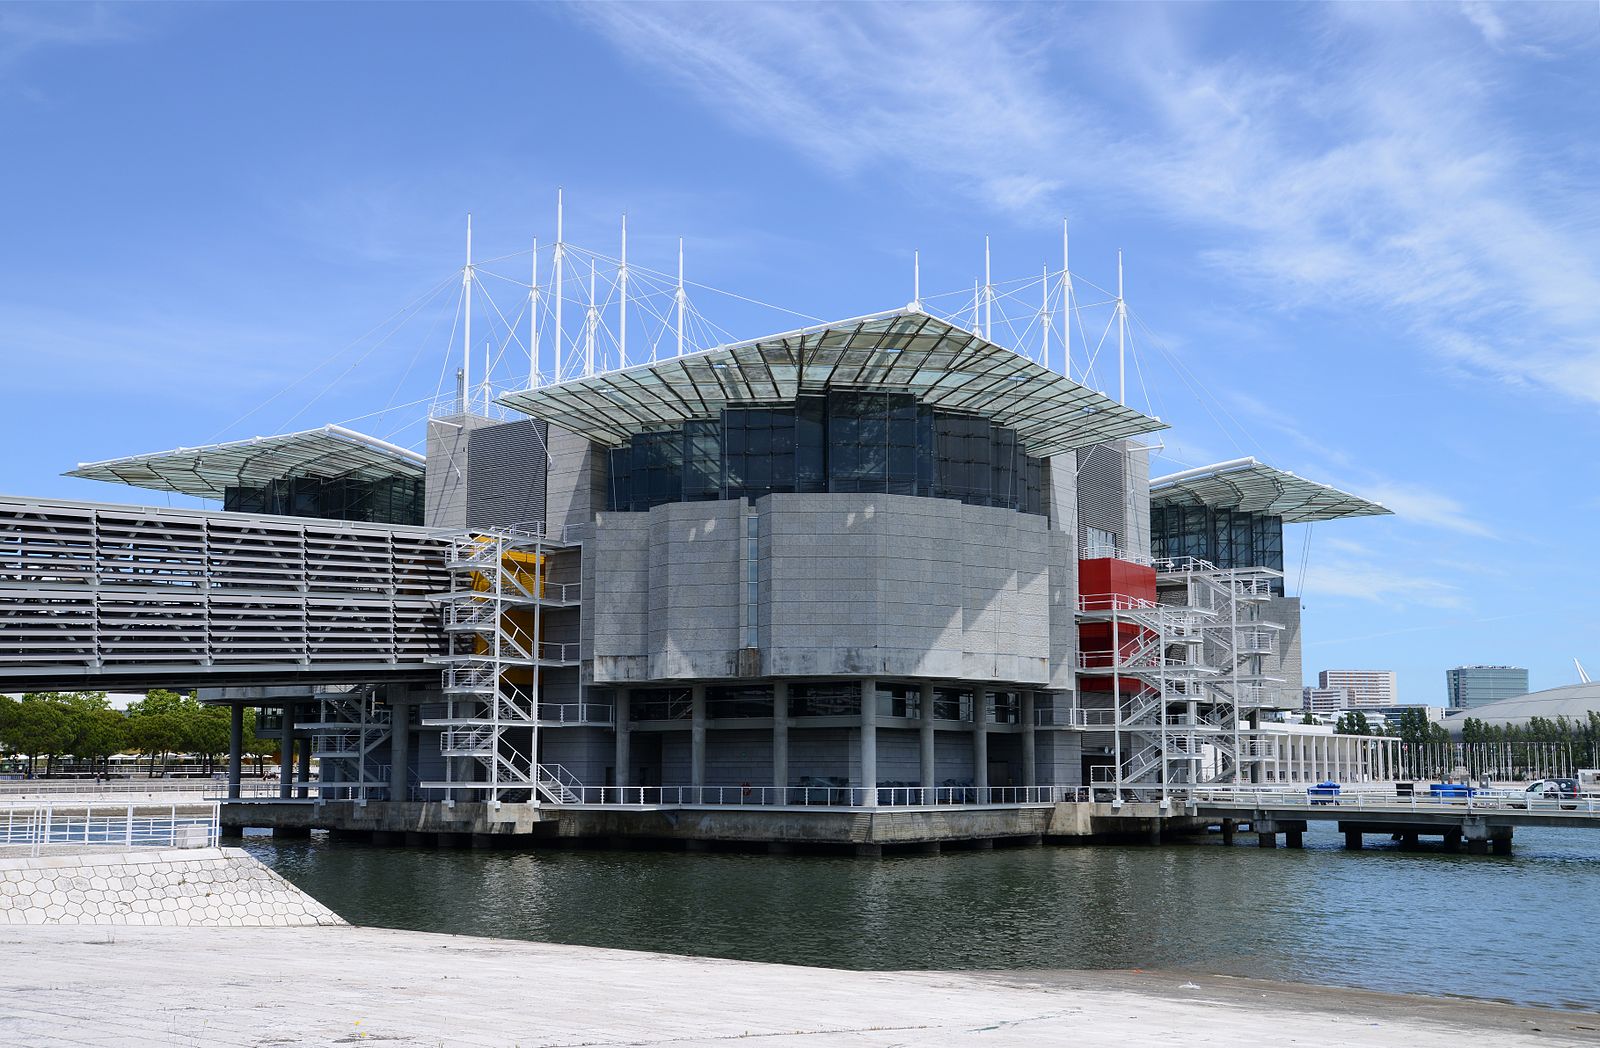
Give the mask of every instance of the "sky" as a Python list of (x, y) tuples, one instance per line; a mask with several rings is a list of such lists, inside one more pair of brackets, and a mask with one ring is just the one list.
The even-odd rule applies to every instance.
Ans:
[[(1395, 669), (1403, 701), (1443, 702), (1445, 668), (1470, 662), (1528, 666), (1534, 689), (1575, 681), (1574, 657), (1600, 670), (1600, 640), (1585, 559), (1597, 533), (1600, 373), (1600, 5), (967, 5), (0, 5), (0, 358), (6, 365), (0, 493), (165, 504), (167, 496), (59, 476), (80, 462), (340, 422), (409, 446), (459, 361), (460, 270), (469, 211), (482, 273), (474, 330), (503, 342), (494, 381), (516, 386), (530, 365), (513, 338), (534, 236), (549, 275), (557, 186), (565, 193), (565, 241), (612, 257), (626, 210), (632, 264), (670, 272), (682, 237), (698, 333), (744, 337), (905, 305), (917, 251), (923, 292), (971, 292), (989, 236), (996, 283), (1061, 267), (1061, 221), (1071, 219), (1071, 266), (1081, 302), (1104, 301), (1122, 251), (1133, 333), (1128, 402), (1169, 422), (1155, 473), (1248, 455), (1384, 502), (1396, 516), (1288, 528), (1287, 587), (1304, 598), (1304, 667)], [(1076, 369), (1103, 337), (1105, 314), (1086, 307)], [(633, 345), (662, 336), (641, 313)], [(1108, 352), (1088, 379), (1111, 390)]]

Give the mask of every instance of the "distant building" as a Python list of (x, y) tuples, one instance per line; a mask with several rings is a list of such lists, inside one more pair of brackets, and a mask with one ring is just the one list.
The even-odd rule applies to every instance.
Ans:
[(1446, 670), (1448, 704), (1451, 709), (1471, 709), (1504, 699), (1522, 696), (1529, 693), (1528, 669), (1506, 666), (1462, 666)]
[(1323, 688), (1308, 686), (1302, 689), (1302, 709), (1307, 712), (1323, 715), (1336, 713), (1349, 707), (1353, 701), (1353, 693), (1348, 688)]
[(1319, 673), (1318, 690), (1346, 690), (1351, 693), (1346, 708), (1357, 709), (1392, 706), (1396, 704), (1397, 694), (1396, 674), (1392, 671), (1360, 670), (1324, 670)]

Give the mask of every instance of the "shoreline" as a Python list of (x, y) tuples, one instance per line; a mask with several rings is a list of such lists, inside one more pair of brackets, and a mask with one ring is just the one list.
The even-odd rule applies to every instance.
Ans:
[(1396, 994), (1179, 971), (1091, 970), (854, 971), (343, 925), (301, 928), (44, 926), (0, 928), (8, 963), (1, 979), (0, 1042), (45, 1045), (117, 1042), (309, 1045), (362, 1037), (399, 1044), (584, 1045), (710, 1044), (736, 1038), (759, 1044), (1121, 1046), (1135, 1044), (1238, 1045), (1242, 1039), (1274, 1044), (1459, 1048), (1465, 1038), (1490, 1036), (1503, 1045), (1600, 1044), (1600, 1015), (1468, 999)]

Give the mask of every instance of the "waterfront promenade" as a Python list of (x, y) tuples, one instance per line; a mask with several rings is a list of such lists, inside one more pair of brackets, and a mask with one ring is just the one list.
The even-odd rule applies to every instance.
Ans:
[(279, 928), (0, 928), (7, 963), (0, 977), (0, 1043), (52, 1048), (111, 1045), (323, 1045), (366, 1041), (403, 1045), (543, 1046), (768, 1044), (772, 1045), (931, 1046), (1323, 1045), (1459, 1048), (1462, 1043), (1539, 1046), (1600, 1043), (1600, 1015), (1526, 1009), (1483, 1002), (1403, 996), (1164, 972), (858, 972), (355, 927)]

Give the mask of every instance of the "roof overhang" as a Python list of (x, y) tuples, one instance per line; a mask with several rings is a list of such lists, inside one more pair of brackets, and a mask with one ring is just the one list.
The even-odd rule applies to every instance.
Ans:
[(724, 407), (789, 402), (802, 393), (821, 391), (829, 387), (909, 392), (935, 408), (981, 415), (1014, 430), (1029, 454), (1043, 458), (1080, 447), (1164, 429), (1166, 424), (1066, 378), (1019, 354), (915, 309), (905, 309), (802, 329), (504, 395), (500, 403), (603, 444), (617, 447), (642, 430), (716, 416)]
[(79, 464), (64, 475), (209, 498), (222, 498), (226, 487), (258, 485), (287, 476), (326, 478), (349, 476), (368, 480), (392, 477), (423, 477), (425, 460), (421, 454), (336, 425), (298, 432)]
[(1150, 482), (1151, 505), (1192, 505), (1249, 512), (1279, 517), (1286, 523), (1308, 523), (1352, 517), (1391, 515), (1392, 511), (1378, 503), (1258, 462), (1255, 458), (1243, 458), (1154, 478)]

